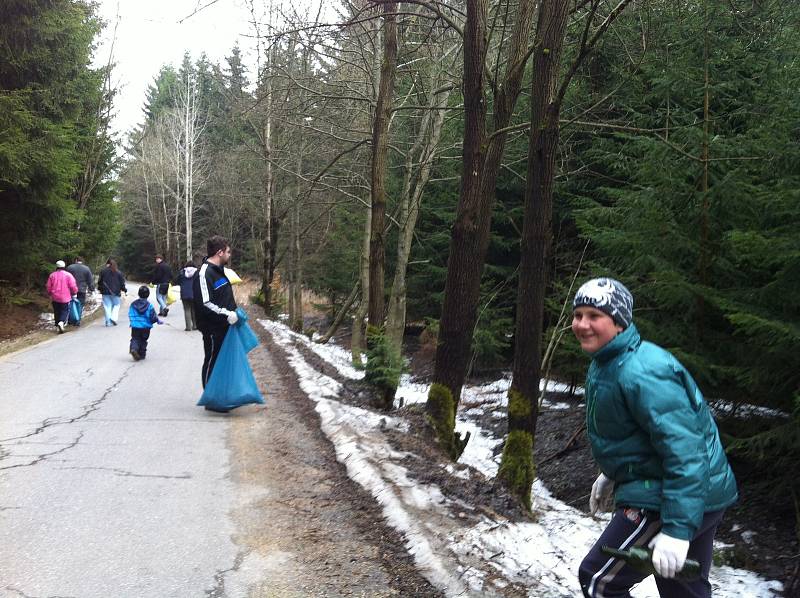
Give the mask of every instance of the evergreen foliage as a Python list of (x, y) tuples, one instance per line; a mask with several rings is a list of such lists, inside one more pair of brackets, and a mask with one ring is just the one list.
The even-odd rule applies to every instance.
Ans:
[[(797, 70), (783, 68), (785, 55), (798, 49), (798, 36), (779, 6), (768, 2), (758, 10), (737, 14), (716, 5), (706, 14), (701, 6), (673, 8), (661, 4), (662, 16), (672, 18), (654, 31), (650, 57), (635, 74), (615, 65), (605, 71), (607, 88), (620, 88), (615, 110), (604, 116), (624, 120), (631, 131), (597, 135), (583, 143), (581, 156), (595, 172), (572, 183), (574, 214), (582, 236), (592, 240), (592, 272), (615, 274), (630, 286), (636, 301), (635, 318), (645, 337), (668, 347), (689, 367), (708, 395), (790, 409), (792, 396), (800, 384), (798, 353), (788, 348), (796, 345), (800, 326), (794, 298), (798, 271), (798, 156), (796, 137), (797, 110), (789, 90), (797, 81)], [(704, 134), (704, 66), (709, 72), (709, 134)], [(707, 63), (703, 58), (705, 34), (709, 38)], [(702, 161), (703, 144), (707, 144), (710, 161)], [(706, 164), (708, 169), (708, 189), (703, 183)], [(605, 58), (616, 49), (608, 47)]]
[(381, 407), (388, 411), (392, 409), (395, 393), (398, 386), (403, 366), (402, 356), (388, 341), (382, 329), (369, 326), (367, 332), (367, 361), (365, 373), (365, 381), (371, 384), (381, 393)]
[[(0, 197), (3, 201), (4, 217), (0, 225), (0, 241), (9, 254), (0, 267), (0, 277), (17, 285), (41, 284), (56, 259), (69, 259), (80, 252), (87, 259), (97, 258), (116, 242), (118, 212), (112, 201), (114, 190), (108, 176), (114, 159), (113, 142), (105, 133), (105, 108), (112, 97), (103, 87), (105, 71), (90, 69), (92, 43), (101, 26), (90, 3), (77, 0), (9, 0), (0, 12)], [(85, 185), (88, 170), (93, 171), (91, 185)]]

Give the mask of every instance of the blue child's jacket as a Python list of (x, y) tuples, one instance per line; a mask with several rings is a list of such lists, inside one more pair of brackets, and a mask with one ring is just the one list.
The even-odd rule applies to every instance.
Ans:
[(145, 328), (150, 329), (158, 320), (156, 313), (152, 305), (145, 299), (139, 298), (130, 305), (129, 312), (130, 328)]

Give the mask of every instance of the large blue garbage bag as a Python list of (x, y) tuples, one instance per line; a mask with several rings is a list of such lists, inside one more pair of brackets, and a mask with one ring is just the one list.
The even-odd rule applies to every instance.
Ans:
[(248, 317), (242, 309), (238, 307), (237, 312), (239, 319), (237, 323), (229, 328), (222, 345), (209, 380), (197, 405), (220, 410), (229, 410), (249, 403), (263, 404), (264, 400), (258, 388), (247, 358), (247, 353), (258, 345), (258, 338), (247, 323)]
[(76, 325), (80, 324), (82, 307), (80, 303), (77, 299), (71, 299), (69, 304), (68, 321), (69, 325)]

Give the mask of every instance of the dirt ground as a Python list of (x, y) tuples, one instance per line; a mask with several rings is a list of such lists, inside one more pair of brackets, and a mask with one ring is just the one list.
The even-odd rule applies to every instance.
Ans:
[[(293, 371), (262, 327), (253, 327), (263, 342), (251, 355), (255, 376), (265, 394), (267, 407), (261, 410), (263, 417), (234, 418), (230, 436), (232, 448), (232, 478), (240, 485), (269, 489), (269, 493), (234, 513), (239, 535), (235, 540), (246, 552), (259, 551), (268, 572), (264, 586), (250, 589), (252, 597), (325, 596), (407, 596), (432, 597), (441, 595), (417, 571), (400, 535), (387, 526), (375, 500), (347, 476), (346, 471), (336, 460), (333, 446), (320, 430), (319, 420), (312, 403), (300, 389)], [(260, 309), (251, 307), (248, 311), (256, 318)]]

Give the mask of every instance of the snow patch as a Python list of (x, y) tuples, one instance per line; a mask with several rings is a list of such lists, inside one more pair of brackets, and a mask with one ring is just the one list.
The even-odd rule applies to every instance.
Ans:
[[(447, 596), (485, 596), (502, 595), (502, 590), (512, 583), (526, 585), (530, 598), (573, 597), (581, 594), (577, 578), (577, 566), (610, 520), (609, 513), (594, 518), (554, 498), (539, 479), (532, 486), (533, 507), (537, 522), (511, 522), (500, 517), (493, 519), (485, 516), (475, 524), (465, 528), (451, 510), (459, 511), (459, 505), (448, 500), (436, 486), (418, 483), (408, 477), (407, 471), (399, 462), (408, 455), (392, 449), (381, 432), (388, 427), (407, 430), (402, 419), (343, 404), (336, 400), (341, 388), (339, 383), (315, 370), (304, 360), (294, 343), (302, 343), (347, 377), (344, 361), (350, 355), (342, 349), (317, 351), (306, 337), (292, 333), (286, 326), (271, 321), (259, 320), (286, 352), (303, 390), (315, 404), (322, 422), (322, 429), (335, 446), (337, 458), (347, 469), (349, 476), (372, 494), (381, 506), (387, 522), (404, 535), (407, 547), (421, 573)], [(465, 388), (462, 403), (466, 408), (457, 415), (457, 431), (471, 433), (471, 438), (460, 461), (490, 478), (496, 475), (499, 457), (494, 455), (502, 440), (472, 421), (478, 410), (505, 405), (510, 376), (489, 383)], [(750, 571), (714, 566), (710, 576), (714, 598), (769, 598), (782, 589), (781, 582), (765, 580)], [(413, 383), (404, 375), (398, 393), (406, 403), (425, 401), (428, 386)], [(651, 576), (632, 590), (634, 598), (658, 598), (658, 591)], [(464, 478), (464, 469), (448, 464), (443, 467), (452, 475)], [(558, 403), (550, 408), (563, 409), (565, 404)]]

